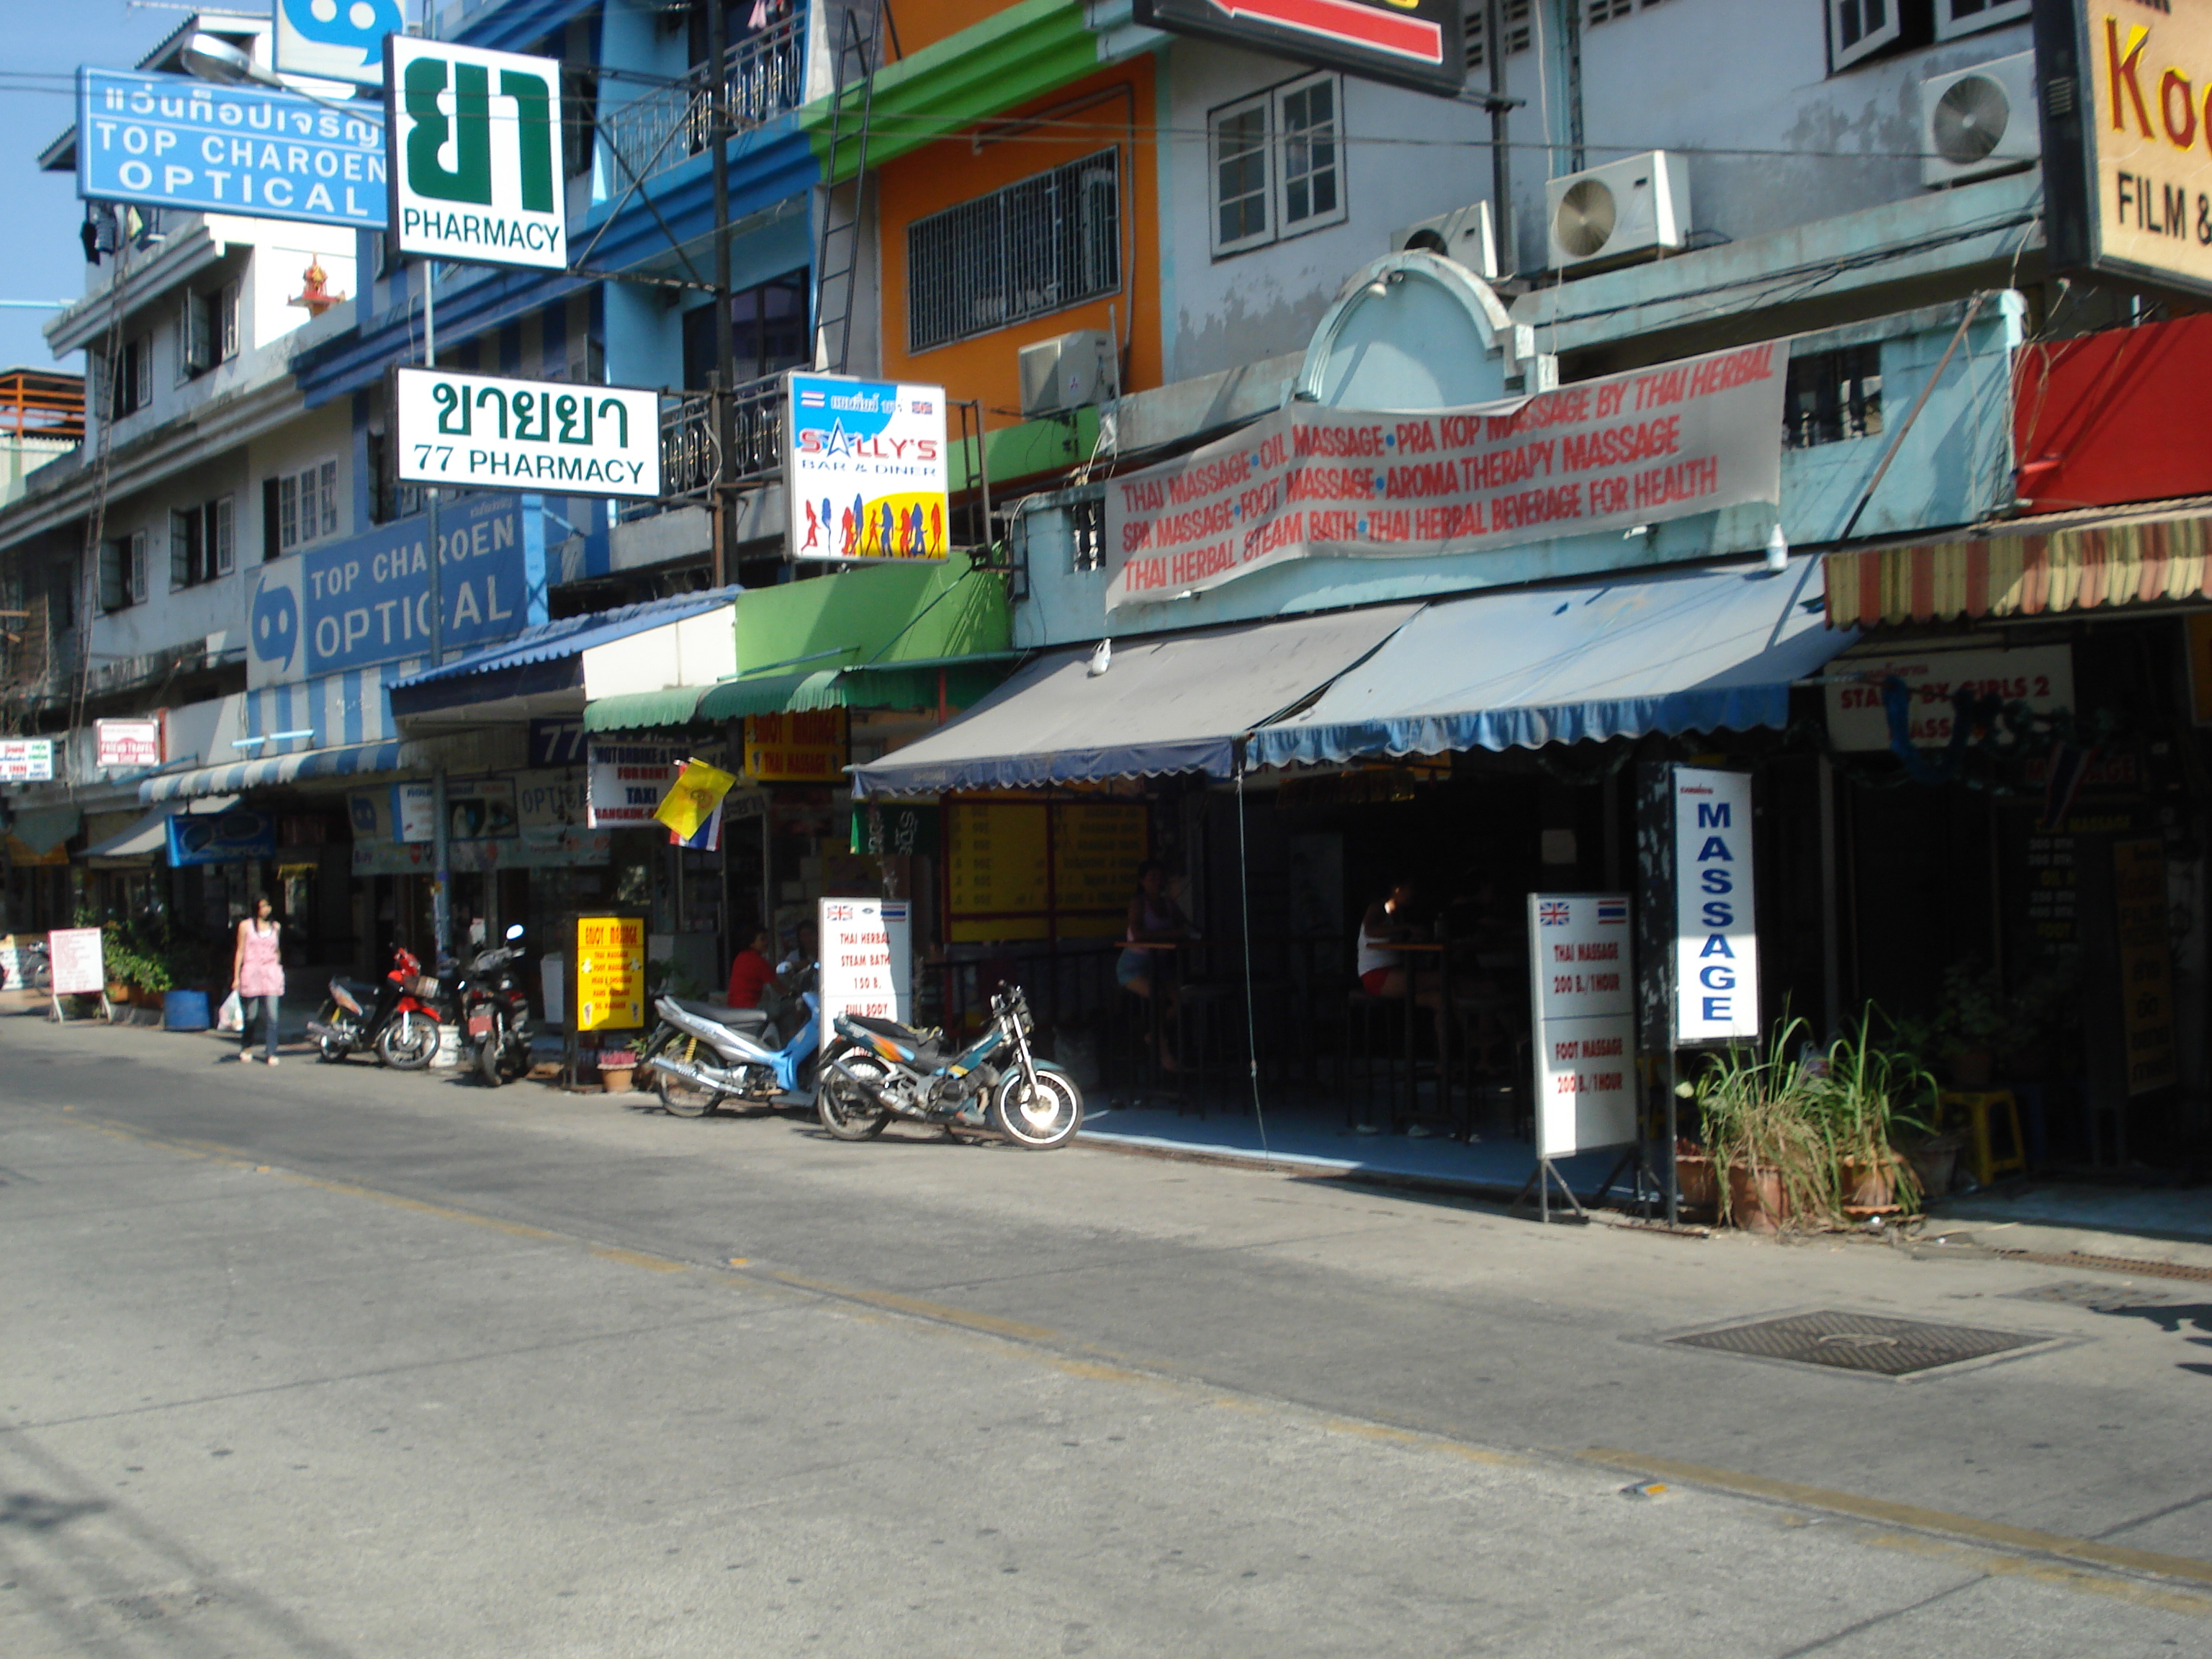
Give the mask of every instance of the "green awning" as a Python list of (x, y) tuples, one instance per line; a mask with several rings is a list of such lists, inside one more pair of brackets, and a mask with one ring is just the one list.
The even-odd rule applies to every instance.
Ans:
[(811, 681), (836, 681), (839, 672), (832, 670), (811, 673), (769, 674), (726, 681), (707, 690), (699, 701), (699, 717), (703, 720), (717, 721), (751, 714), (781, 713), (796, 707), (813, 708), (844, 706), (841, 703), (813, 702), (796, 705), (793, 701)]
[(588, 703), (584, 713), (584, 727), (588, 732), (623, 732), (687, 726), (700, 718), (699, 706), (707, 688), (693, 685), (611, 696)]

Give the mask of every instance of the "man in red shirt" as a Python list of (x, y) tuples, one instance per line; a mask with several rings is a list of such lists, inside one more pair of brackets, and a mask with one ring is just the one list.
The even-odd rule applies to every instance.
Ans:
[(733, 961), (727, 988), (726, 1006), (735, 1008), (754, 1008), (759, 1006), (763, 989), (775, 981), (775, 971), (766, 953), (773, 943), (771, 933), (763, 928), (756, 930), (747, 947), (737, 954)]

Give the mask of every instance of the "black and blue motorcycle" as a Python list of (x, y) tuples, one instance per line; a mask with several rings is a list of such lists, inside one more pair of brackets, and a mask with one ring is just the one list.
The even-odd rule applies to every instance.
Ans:
[(1084, 1116), (1081, 1092), (1073, 1081), (1050, 1061), (1035, 1056), (1030, 1042), (1033, 1024), (1024, 994), (1019, 987), (1002, 986), (990, 997), (991, 1022), (971, 1044), (948, 1053), (940, 1036), (877, 1017), (839, 1013), (832, 1022), (837, 1042), (823, 1055), (817, 1077), (817, 1109), (825, 1130), (840, 1139), (863, 1140), (879, 1134), (893, 1117), (942, 1126), (993, 1129), (1018, 1147), (1042, 1151), (1063, 1146), (1076, 1135)]

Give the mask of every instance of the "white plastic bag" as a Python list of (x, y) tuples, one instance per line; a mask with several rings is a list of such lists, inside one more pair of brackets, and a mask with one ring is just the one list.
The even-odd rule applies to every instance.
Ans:
[(221, 1005), (217, 1022), (217, 1030), (226, 1032), (238, 1032), (244, 1030), (245, 1024), (241, 1000), (237, 990), (233, 990)]

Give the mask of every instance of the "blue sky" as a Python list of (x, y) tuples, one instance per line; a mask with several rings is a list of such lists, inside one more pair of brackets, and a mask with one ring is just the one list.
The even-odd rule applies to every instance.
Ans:
[[(6, 0), (8, 52), (0, 63), (0, 299), (71, 300), (83, 291), (85, 267), (76, 230), (82, 216), (72, 176), (38, 172), (35, 156), (73, 118), (69, 82), (80, 63), (126, 67), (186, 19), (186, 11), (119, 0)], [(52, 313), (0, 307), (0, 366), (64, 367), (81, 372), (80, 360), (56, 366), (40, 330)], [(235, 9), (246, 9), (250, 0), (232, 0)]]

